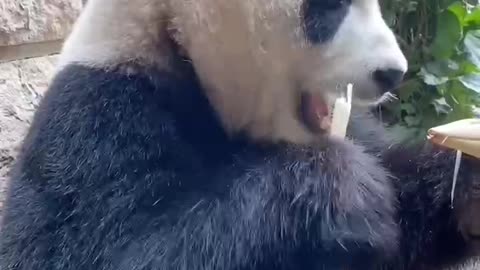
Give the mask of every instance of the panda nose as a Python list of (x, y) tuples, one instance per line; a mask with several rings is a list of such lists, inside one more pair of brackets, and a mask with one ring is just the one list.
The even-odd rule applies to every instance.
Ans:
[(404, 78), (405, 72), (401, 70), (397, 69), (381, 69), (377, 70), (373, 73), (373, 77), (375, 81), (382, 90), (386, 92), (396, 89), (400, 84)]

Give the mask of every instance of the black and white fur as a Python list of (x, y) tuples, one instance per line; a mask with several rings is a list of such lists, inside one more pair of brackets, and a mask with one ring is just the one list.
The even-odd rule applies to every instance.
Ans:
[(462, 264), (453, 266), (447, 270), (475, 270), (480, 269), (480, 258), (473, 258), (463, 263)]
[[(0, 237), (0, 270), (78, 270), (82, 269), (121, 270), (186, 269), (190, 270), (357, 269), (419, 269), (425, 265), (459, 259), (465, 254), (453, 210), (448, 206), (453, 159), (452, 153), (419, 147), (407, 149), (394, 143), (370, 115), (358, 108), (352, 121), (347, 142), (311, 133), (297, 116), (299, 90), (338, 97), (337, 87), (352, 82), (355, 86), (355, 100), (373, 100), (385, 92), (385, 82), (373, 75), (388, 70), (404, 73), (408, 67), (392, 33), (383, 22), (377, 0), (89, 0), (63, 50), (58, 71), (37, 113), (12, 176)], [(470, 161), (465, 160), (459, 183), (471, 183)], [(448, 248), (454, 248), (460, 252), (451, 256)]]

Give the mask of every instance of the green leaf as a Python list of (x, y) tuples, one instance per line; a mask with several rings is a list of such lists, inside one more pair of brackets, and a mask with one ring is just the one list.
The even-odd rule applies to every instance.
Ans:
[(445, 98), (441, 97), (443, 98), (440, 98), (433, 100), (431, 104), (433, 105), (437, 115), (443, 114), (447, 114), (451, 112), (452, 110), (451, 106), (446, 102)]
[(416, 137), (418, 130), (414, 128), (410, 128), (406, 126), (398, 124), (396, 124), (389, 128), (390, 132), (395, 138), (403, 143), (408, 143), (406, 144), (413, 143), (412, 138)]
[(425, 84), (430, 85), (440, 85), (448, 81), (450, 79), (446, 76), (438, 76), (432, 72), (431, 72), (426, 68), (428, 67), (422, 67), (419, 75), (422, 77)]
[(407, 113), (408, 114), (414, 114), (416, 111), (415, 107), (411, 104), (407, 103), (404, 103), (400, 105), (401, 110)]
[(478, 67), (480, 67), (480, 30), (473, 30), (468, 32), (465, 36), (464, 42), (465, 50), (467, 54), (470, 61)]
[(431, 54), (437, 59), (447, 59), (453, 55), (455, 51), (456, 47), (461, 40), (463, 36), (463, 30), (461, 22), (455, 13), (448, 9), (439, 14), (437, 21), (437, 27), (435, 38), (430, 48)]
[(405, 10), (407, 13), (410, 12), (414, 12), (416, 11), (418, 6), (418, 2), (416, 1), (410, 1), (407, 6)]
[(434, 75), (438, 77), (448, 77), (453, 73), (457, 71), (458, 71), (459, 67), (457, 63), (456, 64), (453, 60), (447, 59), (446, 60), (442, 60), (426, 63), (424, 66), (425, 70)]
[(450, 79), (454, 79), (463, 76), (471, 74), (480, 73), (479, 67), (467, 59), (467, 55), (463, 54), (459, 54), (461, 55), (456, 55), (450, 59), (442, 60), (431, 62), (424, 64), (424, 67), (427, 72), (432, 74), (439, 78), (445, 77)]
[(468, 15), (466, 7), (463, 2), (455, 2), (448, 7), (448, 10), (455, 14), (459, 22), (464, 22), (465, 19)]
[(448, 103), (452, 106), (453, 110), (449, 115), (449, 121), (453, 121), (464, 118), (472, 117), (473, 115), (472, 105), (474, 105), (475, 100), (478, 95), (473, 91), (466, 87), (458, 80), (449, 82), (450, 86), (447, 94), (445, 97)]
[(462, 61), (460, 65), (460, 72), (458, 75), (458, 76), (462, 76), (475, 74), (480, 73), (480, 67), (476, 65), (469, 61), (465, 60), (466, 61)]
[(480, 93), (480, 74), (471, 74), (459, 78), (459, 80), (465, 87), (478, 93)]
[(418, 126), (421, 122), (421, 121), (420, 117), (410, 116), (406, 116), (404, 119), (405, 123), (409, 126)]
[(473, 11), (465, 16), (463, 23), (464, 26), (473, 27), (479, 27), (480, 25), (480, 9), (477, 5), (477, 7), (475, 7)]
[(412, 94), (418, 91), (421, 91), (425, 86), (423, 82), (422, 78), (415, 77), (414, 79), (411, 79), (404, 82), (402, 86), (399, 90), (398, 92), (399, 98), (405, 100), (409, 98)]
[(472, 111), (475, 117), (480, 118), (480, 108), (479, 108), (475, 106), (473, 106)]
[(387, 0), (382, 3), (388, 3), (395, 31), (401, 40), (403, 48), (410, 64), (410, 70), (408, 79), (399, 90), (399, 97), (401, 102), (391, 104), (388, 110), (394, 116), (394, 120), (388, 124), (393, 125), (395, 130), (409, 141), (419, 139), (424, 140), (427, 129), (433, 126), (472, 116), (476, 104), (480, 104), (480, 6), (477, 0)]

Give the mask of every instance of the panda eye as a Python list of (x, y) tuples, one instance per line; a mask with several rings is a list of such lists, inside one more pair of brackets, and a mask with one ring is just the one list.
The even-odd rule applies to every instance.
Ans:
[(307, 0), (307, 5), (311, 6), (311, 8), (315, 8), (324, 12), (339, 9), (346, 6), (347, 5), (352, 1), (350, 0)]
[(335, 34), (338, 28), (345, 17), (352, 2), (352, 0), (306, 0), (303, 4), (303, 16), (305, 28), (305, 34), (310, 41), (314, 43), (321, 43), (330, 40)]
[(325, 3), (324, 4), (325, 9), (337, 9), (342, 7), (346, 4), (346, 0), (324, 0)]

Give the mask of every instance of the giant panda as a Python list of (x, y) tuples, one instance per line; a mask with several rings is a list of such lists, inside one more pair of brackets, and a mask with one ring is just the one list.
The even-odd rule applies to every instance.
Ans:
[[(425, 269), (462, 261), (467, 254), (465, 241), (458, 229), (457, 210), (450, 208), (450, 193), (454, 156), (451, 152), (428, 145), (409, 147), (397, 143), (371, 112), (370, 106), (382, 95), (397, 88), (407, 70), (407, 62), (392, 33), (383, 20), (378, 0), (89, 0), (62, 50), (57, 71), (37, 112), (11, 175), (0, 235), (0, 269), (5, 270), (161, 270), (386, 269)], [(332, 103), (348, 83), (354, 84), (354, 114), (345, 140), (329, 136), (329, 118)], [(473, 161), (464, 159), (459, 178), (459, 194), (476, 180)]]

